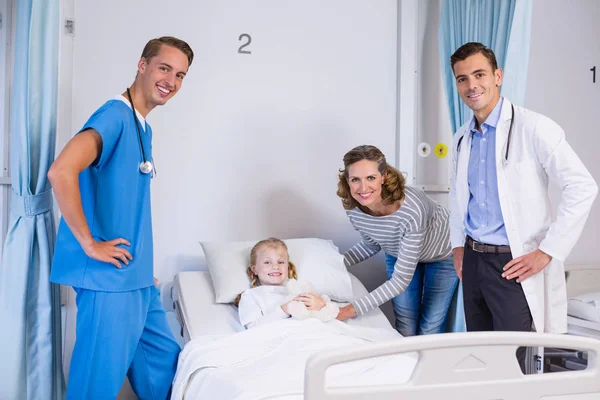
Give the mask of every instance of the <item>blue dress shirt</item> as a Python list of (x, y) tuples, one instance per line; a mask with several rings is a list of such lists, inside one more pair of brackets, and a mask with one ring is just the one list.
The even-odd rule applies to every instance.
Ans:
[(470, 195), (465, 222), (466, 233), (475, 240), (484, 243), (495, 245), (508, 245), (508, 239), (503, 219), (498, 192), (496, 161), (496, 129), (500, 116), (503, 101), (501, 97), (487, 119), (480, 127), (481, 132), (476, 129), (476, 120), (474, 116), (469, 127), (472, 135), (471, 150), (468, 168), (468, 182)]

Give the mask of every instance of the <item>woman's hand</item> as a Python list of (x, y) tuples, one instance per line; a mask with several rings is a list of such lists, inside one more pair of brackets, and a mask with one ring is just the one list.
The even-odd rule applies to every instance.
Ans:
[(356, 317), (357, 315), (356, 311), (353, 305), (349, 303), (349, 305), (343, 307), (339, 309), (339, 312), (336, 318), (337, 319), (341, 321), (344, 321), (350, 318)]
[(308, 310), (315, 310), (317, 311), (322, 309), (326, 304), (324, 299), (320, 296), (315, 294), (309, 293), (303, 293), (299, 295), (293, 300), (300, 301), (305, 305)]

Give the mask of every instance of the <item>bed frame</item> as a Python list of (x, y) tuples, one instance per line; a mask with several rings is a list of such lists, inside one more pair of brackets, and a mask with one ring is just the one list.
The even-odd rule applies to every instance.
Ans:
[[(306, 364), (304, 395), (306, 400), (361, 400), (366, 399), (389, 400), (395, 399), (430, 400), (448, 399), (477, 400), (600, 400), (600, 367), (598, 363), (600, 352), (600, 340), (573, 336), (536, 333), (510, 332), (472, 332), (421, 336), (406, 338), (385, 343), (378, 343), (358, 348), (332, 351), (312, 356)], [(411, 352), (418, 352), (419, 361), (409, 381), (401, 385), (335, 388), (326, 388), (325, 383), (326, 370), (333, 365), (367, 358)], [(515, 355), (519, 346), (538, 346), (588, 351), (588, 365), (586, 370), (527, 375), (522, 374)]]

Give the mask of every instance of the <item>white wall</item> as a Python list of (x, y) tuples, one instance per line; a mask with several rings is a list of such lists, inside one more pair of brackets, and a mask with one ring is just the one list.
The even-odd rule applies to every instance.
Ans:
[[(355, 145), (366, 143), (377, 144), (395, 164), (396, 2), (387, 0), (376, 3), (357, 1), (242, 1), (231, 3), (211, 1), (173, 3), (165, 10), (158, 1), (130, 1), (126, 3), (115, 1), (75, 3), (76, 31), (74, 56), (73, 128), (79, 127), (95, 108), (131, 83), (142, 47), (150, 37), (171, 33), (189, 41), (197, 55), (180, 93), (167, 105), (152, 112), (149, 117), (154, 133), (153, 145), (158, 175), (152, 186), (155, 234), (156, 274), (159, 279), (169, 279), (180, 270), (198, 268), (203, 262), (199, 240), (257, 239), (270, 235), (285, 237), (318, 236), (335, 239), (341, 246), (347, 246), (355, 239), (335, 192), (337, 171), (344, 153)], [(136, 6), (144, 4), (145, 20), (162, 20), (159, 25), (141, 24), (134, 30), (127, 29)], [(238, 36), (246, 32), (252, 35), (251, 55), (237, 54)], [(106, 31), (106, 25), (121, 27)]]
[[(562, 0), (536, 0), (534, 7), (532, 26), (531, 50), (526, 97), (526, 106), (553, 119), (564, 129), (567, 140), (581, 159), (596, 181), (600, 185), (600, 166), (598, 149), (600, 145), (598, 117), (600, 110), (600, 46), (598, 41), (600, 36), (600, 2), (596, 0), (577, 0), (567, 3)], [(600, 256), (597, 250), (600, 242), (600, 201), (597, 198), (581, 237), (566, 262), (572, 264), (600, 264)], [(589, 274), (573, 277), (571, 284), (578, 292), (589, 288), (597, 291), (600, 276)], [(597, 67), (596, 83), (592, 83), (592, 74), (590, 70), (593, 66)], [(553, 193), (558, 191), (553, 186)]]
[[(531, 56), (530, 60), (526, 98), (527, 107), (548, 116), (557, 122), (564, 130), (568, 141), (598, 183), (600, 183), (600, 168), (598, 147), (600, 143), (598, 117), (600, 110), (600, 74), (597, 70), (596, 83), (592, 83), (592, 73), (589, 69), (596, 65), (600, 71), (600, 46), (598, 42), (600, 35), (600, 2), (593, 0), (576, 0), (566, 6), (563, 0), (545, 0), (537, 1), (532, 23)], [(568, 259), (569, 263), (600, 263), (600, 256), (595, 249), (600, 242), (600, 204), (597, 199), (582, 236)]]

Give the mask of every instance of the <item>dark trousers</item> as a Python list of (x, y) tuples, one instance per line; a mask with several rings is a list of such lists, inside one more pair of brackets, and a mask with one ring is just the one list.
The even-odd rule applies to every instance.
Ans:
[[(502, 277), (503, 267), (513, 258), (511, 253), (500, 254), (476, 252), (470, 246), (465, 245), (462, 274), (464, 305), (467, 331), (531, 331), (532, 325), (532, 317), (521, 284), (516, 282), (516, 278), (509, 280)], [(517, 351), (517, 357), (522, 370), (525, 371), (526, 348), (520, 347)]]

